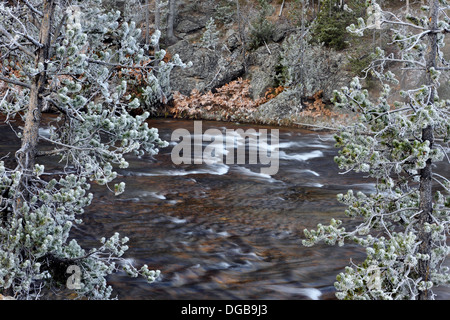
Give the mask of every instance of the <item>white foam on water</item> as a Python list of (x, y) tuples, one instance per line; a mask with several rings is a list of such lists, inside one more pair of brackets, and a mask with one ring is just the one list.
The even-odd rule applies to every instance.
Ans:
[(144, 196), (149, 196), (159, 199), (164, 200), (167, 198), (163, 195), (159, 194), (156, 192), (148, 192), (147, 194), (146, 192)]
[(318, 150), (314, 150), (314, 151), (306, 153), (289, 155), (284, 152), (285, 151), (280, 151), (279, 155), (280, 157), (280, 159), (287, 160), (306, 161), (314, 158), (323, 157), (323, 152)]
[(246, 175), (246, 176), (255, 178), (258, 180), (262, 180), (270, 182), (282, 182), (282, 181), (272, 178), (272, 176), (268, 174), (266, 174), (259, 172), (255, 172), (245, 167), (238, 166), (240, 167), (238, 167), (233, 168), (241, 174)]
[(319, 300), (320, 296), (322, 295), (321, 291), (315, 288), (299, 288), (290, 286), (282, 285), (267, 285), (266, 288), (276, 291), (284, 293), (293, 294), (300, 294), (306, 296), (311, 299), (314, 300)]
[(231, 235), (226, 231), (221, 231), (223, 232), (219, 232), (216, 234), (223, 237), (227, 237)]
[(319, 183), (313, 183), (309, 184), (305, 184), (306, 188), (307, 187), (321, 188), (325, 185)]
[(182, 169), (178, 170), (171, 170), (157, 171), (146, 173), (141, 172), (136, 174), (139, 176), (182, 176), (200, 174), (223, 175), (229, 172), (229, 166), (222, 163), (218, 163), (216, 164), (208, 165), (202, 168), (195, 170), (189, 170), (187, 171)]
[(182, 224), (187, 222), (187, 220), (186, 219), (182, 219), (175, 217), (168, 217), (168, 219), (172, 222), (176, 224)]
[(316, 172), (312, 170), (307, 169), (302, 171), (308, 173), (314, 174), (313, 175), (318, 177), (319, 176), (321, 175)]
[(333, 146), (330, 146), (322, 144), (308, 144), (307, 147), (314, 148), (330, 149)]
[(219, 269), (227, 269), (231, 267), (232, 265), (226, 262), (220, 262), (216, 264), (212, 267)]
[[(231, 249), (231, 253), (232, 252), (235, 254), (242, 256), (247, 256), (252, 257), (258, 260), (262, 260), (263, 259), (254, 252), (251, 252), (247, 253), (243, 252), (241, 248), (233, 248), (235, 249)], [(250, 261), (246, 260), (245, 259), (246, 263), (253, 264)]]
[(119, 264), (123, 266), (128, 265), (135, 265), (136, 263), (135, 259), (131, 258), (123, 258), (125, 259), (119, 260)]
[(39, 135), (47, 138), (50, 138), (50, 134), (51, 134), (50, 128), (39, 128), (38, 131)]

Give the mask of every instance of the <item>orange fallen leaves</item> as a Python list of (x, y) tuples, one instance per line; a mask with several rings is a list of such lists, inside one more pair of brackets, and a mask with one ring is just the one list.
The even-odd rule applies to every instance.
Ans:
[(209, 91), (203, 94), (195, 88), (188, 97), (178, 92), (174, 92), (174, 105), (167, 110), (176, 118), (201, 118), (206, 113), (218, 115), (223, 120), (229, 120), (236, 117), (242, 119), (246, 119), (262, 104), (272, 99), (285, 89), (281, 86), (275, 89), (269, 88), (264, 97), (254, 100), (250, 97), (250, 81), (239, 78), (219, 88), (215, 89), (216, 92)]
[(306, 107), (301, 113), (301, 117), (309, 117), (315, 119), (320, 117), (323, 118), (337, 118), (339, 119), (346, 116), (344, 114), (338, 113), (331, 110), (323, 101), (323, 90), (319, 90), (309, 99), (314, 101), (303, 102)]

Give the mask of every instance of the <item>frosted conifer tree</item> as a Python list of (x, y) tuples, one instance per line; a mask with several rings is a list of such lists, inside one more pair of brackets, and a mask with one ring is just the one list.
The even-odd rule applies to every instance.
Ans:
[[(145, 79), (144, 96), (147, 101), (155, 101), (167, 93), (169, 71), (175, 66), (184, 66), (178, 57), (167, 63), (149, 56), (139, 45), (140, 31), (133, 22), (122, 21), (119, 12), (103, 12), (100, 0), (76, 1), (40, 0), (23, 1), (0, 1), (0, 81), (7, 85), (0, 95), (0, 111), (22, 142), (14, 154), (0, 160), (0, 293), (22, 299), (37, 298), (44, 287), (65, 286), (69, 268), (81, 270), (81, 278), (74, 288), (80, 297), (99, 299), (110, 299), (112, 288), (106, 283), (106, 276), (122, 268), (132, 276), (142, 275), (152, 282), (158, 277), (159, 271), (149, 270), (146, 264), (138, 270), (121, 257), (127, 249), (127, 238), (116, 234), (99, 239), (99, 248), (84, 249), (73, 239), (69, 241), (71, 227), (80, 223), (84, 208), (91, 203), (93, 196), (89, 191), (92, 182), (109, 187), (116, 195), (122, 193), (125, 187), (124, 182), (112, 183), (117, 176), (114, 167), (126, 168), (128, 164), (125, 155), (132, 153), (138, 155), (155, 153), (167, 144), (159, 138), (157, 130), (147, 126), (148, 112), (132, 117), (128, 111), (140, 107), (141, 101), (126, 89), (139, 75)], [(48, 126), (49, 134), (42, 134), (42, 111), (47, 108), (53, 108), (60, 115)], [(58, 171), (48, 171), (39, 161), (40, 157), (50, 158), (62, 165)], [(159, 34), (155, 34), (152, 39), (154, 46), (159, 41)], [(158, 50), (155, 54), (160, 59), (165, 53)], [(16, 120), (23, 121), (23, 127), (14, 125)], [(152, 59), (159, 61), (157, 66), (152, 65)]]
[[(347, 88), (335, 92), (334, 101), (336, 105), (352, 109), (358, 112), (359, 120), (352, 126), (344, 128), (335, 137), (341, 153), (335, 159), (340, 168), (349, 171), (361, 172), (376, 181), (376, 191), (368, 194), (350, 191), (337, 197), (341, 202), (348, 205), (345, 215), (363, 221), (352, 230), (345, 230), (341, 221), (333, 219), (330, 225), (318, 225), (317, 230), (305, 230), (306, 239), (303, 245), (313, 245), (319, 242), (343, 245), (345, 241), (353, 241), (366, 248), (367, 257), (362, 263), (349, 266), (337, 276), (336, 286), (338, 299), (417, 299), (424, 300), (436, 298), (433, 289), (437, 286), (450, 284), (449, 268), (445, 266), (444, 261), (450, 252), (446, 242), (449, 231), (450, 181), (436, 171), (435, 164), (444, 161), (449, 164), (450, 114), (450, 101), (439, 98), (437, 90), (450, 66), (442, 51), (445, 36), (449, 31), (449, 2), (444, 0), (430, 0), (427, 6), (422, 6), (419, 16), (408, 15), (403, 19), (391, 12), (383, 11), (376, 1), (368, 1), (370, 25), (360, 18), (357, 26), (352, 25), (347, 30), (360, 34), (374, 24), (378, 26), (389, 26), (393, 31), (393, 43), (398, 44), (398, 51), (388, 54), (378, 48), (369, 70), (380, 79), (383, 90), (377, 99), (371, 97), (356, 77)], [(392, 84), (398, 84), (394, 73), (387, 68), (387, 63), (400, 65), (405, 68), (416, 70), (417, 79), (423, 78), (423, 82), (416, 88), (403, 88), (401, 101), (393, 101), (391, 96)]]
[(219, 31), (217, 31), (217, 30), (214, 18), (211, 17), (207, 24), (206, 23), (205, 31), (202, 36), (201, 39), (201, 43), (202, 47), (213, 50), (215, 50), (219, 41), (218, 34), (219, 36)]

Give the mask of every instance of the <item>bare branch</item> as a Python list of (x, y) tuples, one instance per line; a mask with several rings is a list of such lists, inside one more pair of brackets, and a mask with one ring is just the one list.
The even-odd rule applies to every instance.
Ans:
[(30, 4), (28, 0), (23, 0), (23, 1), (30, 10), (34, 13), (40, 16), (41, 18), (43, 15), (44, 14), (32, 6), (32, 4)]
[(33, 44), (39, 48), (42, 48), (43, 46), (43, 44), (42, 44), (38, 41), (33, 38), (27, 34), (22, 35), (28, 40), (32, 42)]
[(403, 21), (397, 21), (387, 20), (383, 20), (382, 23), (393, 24), (406, 26), (411, 27), (422, 30), (426, 30), (426, 29), (420, 26), (415, 25), (411, 23), (407, 23)]
[(67, 149), (67, 150), (72, 149), (82, 151), (87, 151), (87, 150), (91, 151), (95, 151), (98, 149), (96, 148), (84, 147), (79, 147), (72, 145), (68, 145), (61, 142), (55, 141), (47, 138), (41, 135), (40, 134), (39, 138), (53, 144), (58, 145)]
[(5, 82), (20, 86), (30, 89), (31, 89), (31, 85), (25, 83), (17, 80), (12, 79), (5, 77), (4, 77), (0, 75), (0, 80), (5, 81)]
[(67, 14), (63, 14), (65, 15), (62, 17), (60, 22), (56, 28), (56, 30), (54, 34), (53, 39), (51, 43), (53, 45), (56, 41), (57, 40), (63, 26), (66, 20), (67, 16)]
[(416, 64), (422, 67), (422, 68), (426, 68), (426, 66), (425, 64), (418, 61), (410, 60), (399, 59), (393, 58), (384, 58), (382, 59), (378, 59), (373, 61), (373, 63), (378, 62), (383, 62), (387, 61), (392, 62), (409, 63)]
[(0, 25), (0, 33), (1, 33), (7, 37), (11, 42), (13, 44), (19, 49), (23, 52), (28, 55), (34, 59), (36, 58), (35, 54), (30, 51), (25, 47), (16, 41), (14, 37), (6, 30)]
[(52, 98), (46, 97), (45, 99), (53, 104), (59, 111), (68, 116), (72, 116), (76, 117), (79, 121), (83, 122), (85, 121), (81, 114), (80, 114), (78, 110), (71, 105), (69, 103), (70, 108), (70, 112), (71, 110), (74, 114), (72, 115), (67, 109), (63, 108), (54, 100)]
[(40, 157), (41, 156), (49, 156), (56, 155), (60, 154), (60, 153), (68, 150), (68, 148), (60, 148), (62, 149), (57, 149), (45, 151), (37, 151), (36, 156)]
[(119, 68), (130, 69), (143, 69), (145, 70), (150, 69), (154, 69), (154, 66), (145, 65), (143, 66), (136, 66), (138, 65), (131, 66), (113, 63), (106, 62), (104, 61), (87, 58), (86, 61), (90, 63), (93, 63), (107, 66)]

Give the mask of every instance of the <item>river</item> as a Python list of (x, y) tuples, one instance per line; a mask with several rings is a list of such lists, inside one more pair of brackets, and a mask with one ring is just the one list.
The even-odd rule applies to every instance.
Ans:
[[(336, 200), (336, 194), (344, 192), (349, 188), (368, 191), (374, 186), (357, 175), (340, 175), (332, 158), (337, 154), (332, 133), (318, 133), (306, 130), (277, 128), (279, 132), (279, 172), (272, 176), (262, 174), (258, 165), (214, 163), (210, 164), (174, 165), (170, 155), (174, 142), (154, 157), (130, 158), (130, 168), (120, 172), (127, 186), (124, 195), (116, 197), (95, 186), (96, 199), (85, 213), (84, 225), (79, 232), (79, 238), (93, 241), (86, 245), (96, 245), (99, 234), (109, 235), (116, 231), (131, 238), (128, 255), (138, 266), (144, 263), (162, 272), (161, 280), (150, 285), (143, 280), (116, 275), (110, 279), (120, 299), (334, 299), (334, 278), (349, 262), (350, 257), (357, 261), (361, 256), (361, 249), (350, 244), (343, 247), (317, 246), (308, 249), (301, 244), (304, 228), (313, 228), (319, 223), (328, 223), (331, 218), (342, 218), (344, 208)], [(175, 129), (184, 128), (193, 133), (193, 122), (168, 119), (150, 120), (150, 125), (159, 129), (160, 137), (169, 142)], [(226, 129), (270, 129), (275, 128), (202, 121), (203, 131), (216, 127), (224, 133)]]
[[(98, 246), (100, 236), (111, 236), (115, 231), (130, 238), (129, 247), (126, 257), (138, 265), (147, 264), (150, 269), (159, 269), (163, 273), (157, 282), (149, 284), (140, 278), (130, 278), (121, 273), (111, 276), (109, 281), (119, 299), (335, 299), (333, 284), (337, 275), (352, 259), (356, 264), (364, 258), (363, 249), (348, 243), (344, 247), (320, 245), (309, 248), (302, 246), (303, 230), (314, 228), (319, 223), (327, 224), (331, 218), (342, 219), (351, 224), (344, 216), (344, 207), (336, 201), (336, 195), (351, 189), (369, 192), (375, 187), (372, 182), (357, 174), (340, 174), (332, 158), (337, 154), (332, 133), (321, 133), (298, 129), (202, 121), (203, 130), (214, 128), (224, 133), (229, 129), (279, 129), (279, 171), (271, 176), (260, 172), (260, 166), (247, 164), (224, 164), (219, 161), (211, 164), (174, 164), (170, 154), (176, 142), (171, 142), (171, 134), (180, 127), (194, 133), (194, 121), (166, 119), (151, 119), (148, 125), (158, 128), (162, 139), (172, 143), (153, 157), (129, 157), (130, 167), (119, 172), (118, 180), (126, 183), (126, 192), (119, 196), (114, 196), (102, 186), (93, 185), (94, 200), (83, 215), (83, 223), (73, 230), (73, 234), (85, 247)], [(2, 133), (0, 141), (2, 152), (11, 149), (13, 139)], [(450, 298), (448, 292), (440, 290), (443, 298)], [(8, 132), (3, 126), (1, 132)]]

